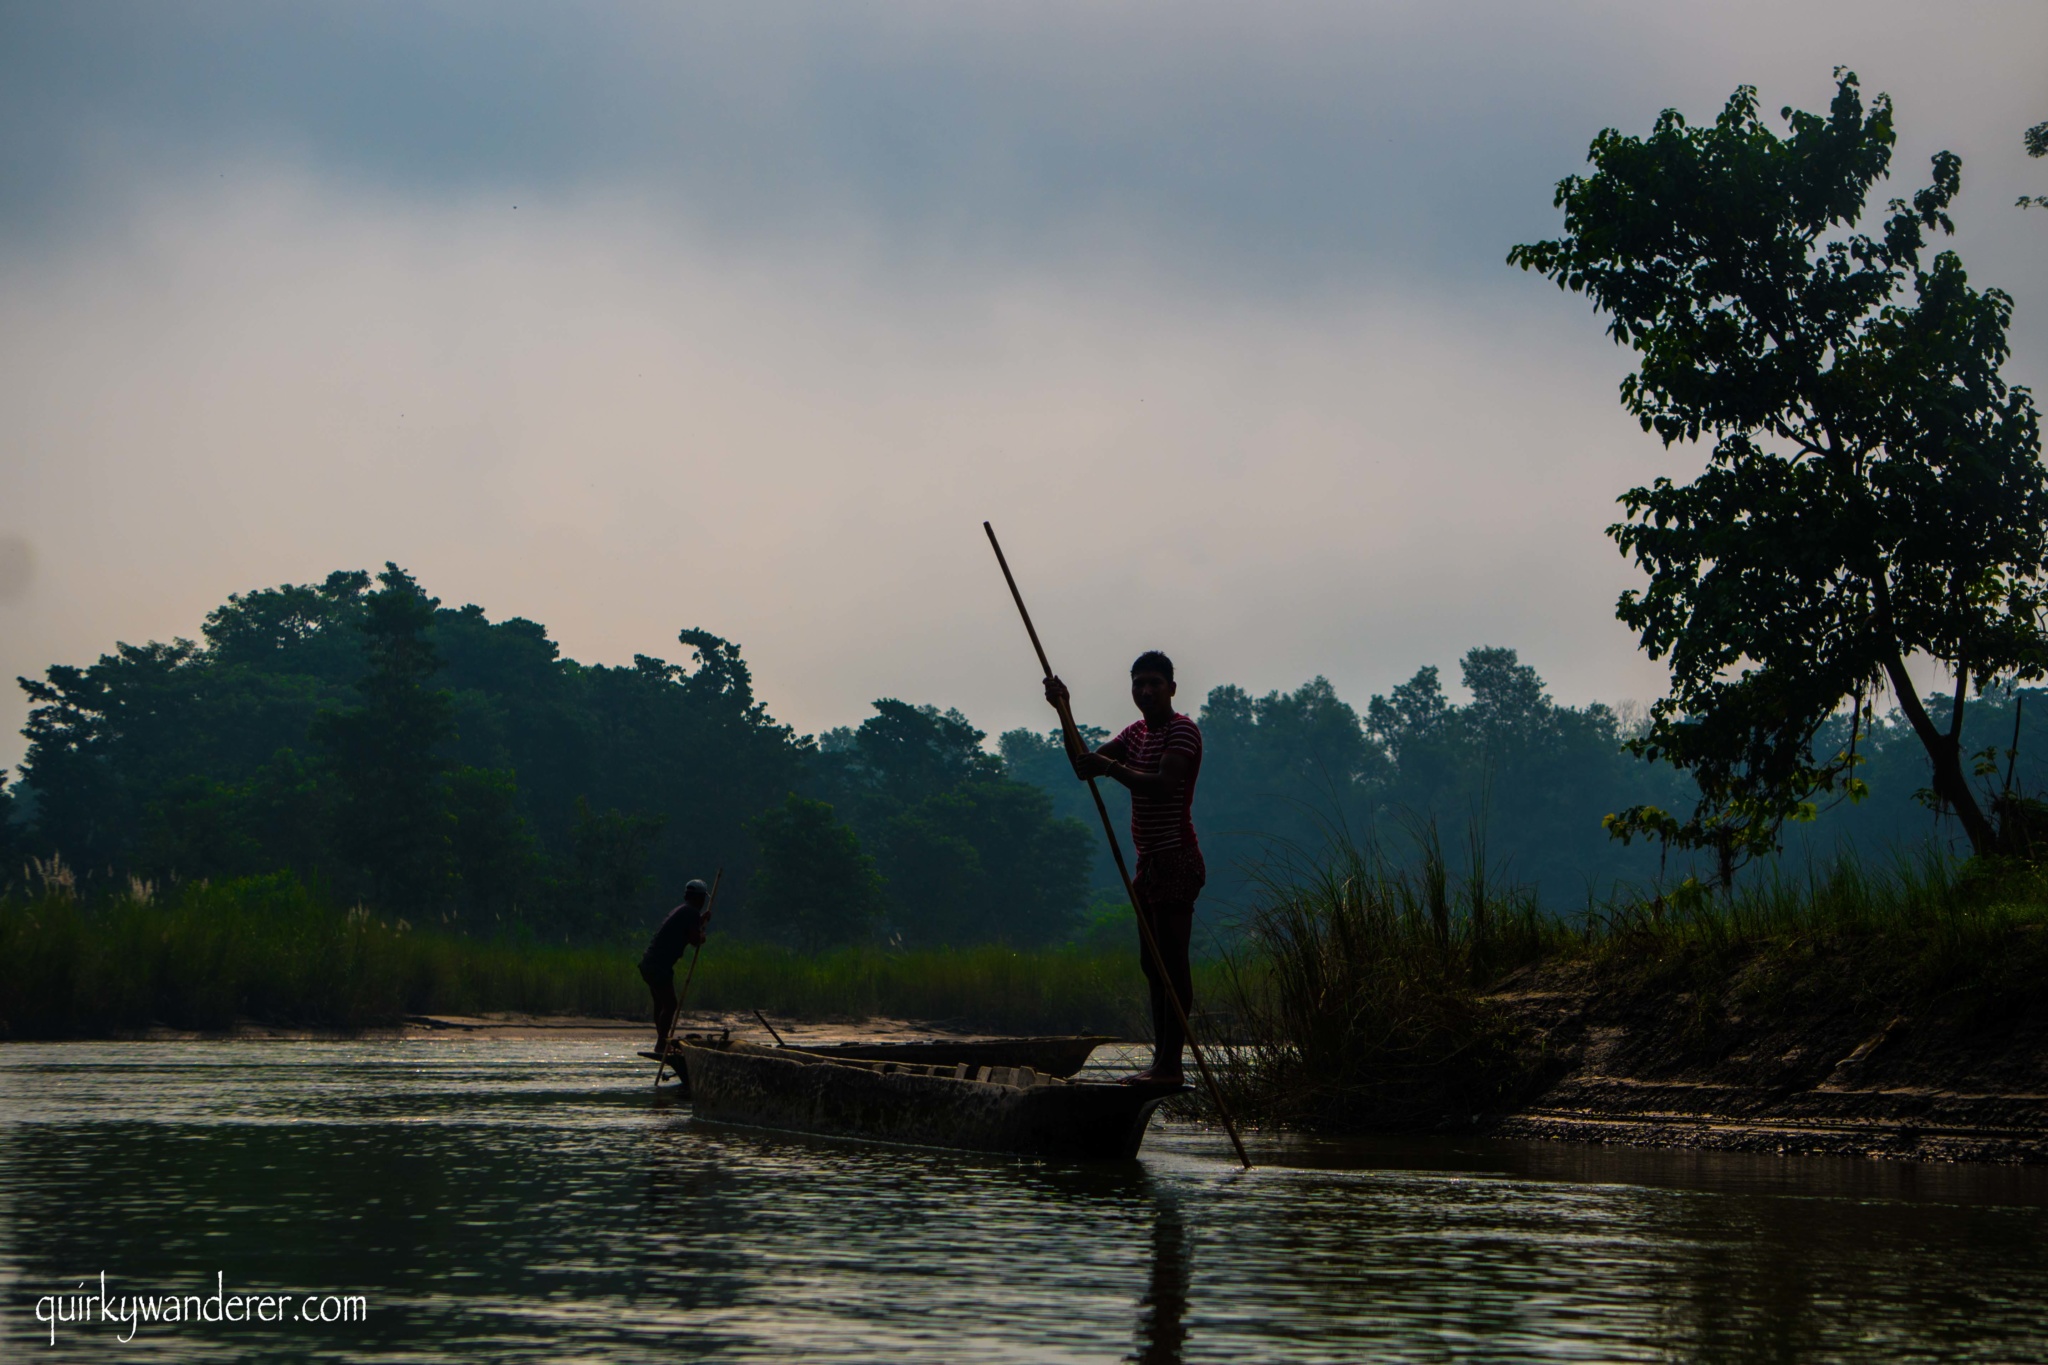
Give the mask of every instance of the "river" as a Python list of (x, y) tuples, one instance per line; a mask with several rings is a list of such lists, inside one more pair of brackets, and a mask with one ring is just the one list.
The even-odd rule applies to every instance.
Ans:
[[(0, 1348), (6, 1360), (779, 1360), (871, 1362), (1633, 1360), (2048, 1360), (2048, 1170), (1649, 1152), (1452, 1140), (1331, 1144), (1254, 1139), (1255, 1172), (1240, 1174), (1216, 1134), (1156, 1124), (1139, 1162), (1104, 1169), (821, 1141), (693, 1123), (687, 1106), (654, 1098), (648, 1066), (623, 1039), (16, 1044), (0, 1046)], [(122, 1299), (215, 1295), (271, 1322), (122, 1322)]]

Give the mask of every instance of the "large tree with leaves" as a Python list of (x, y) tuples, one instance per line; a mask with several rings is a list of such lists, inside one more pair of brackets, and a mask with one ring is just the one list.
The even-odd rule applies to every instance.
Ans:
[[(2024, 144), (2029, 157), (2038, 158), (2048, 157), (2048, 121), (2043, 121), (2027, 129), (2023, 136)], [(2048, 195), (2022, 196), (2017, 200), (2017, 206), (2023, 208), (2041, 207), (2048, 208)]]
[(451, 844), (453, 825), (446, 798), (447, 749), (456, 735), (451, 694), (433, 685), (442, 663), (429, 637), (439, 602), (426, 594), (406, 571), (389, 562), (377, 578), (379, 588), (365, 597), (360, 627), (368, 666), (356, 682), (363, 703), (351, 709), (322, 712), (314, 728), (342, 790), (337, 832), (343, 850), (364, 870), (378, 904), (415, 912), (443, 902), (453, 870)]
[[(1623, 594), (1618, 611), (1652, 658), (1669, 659), (1673, 684), (1635, 748), (1692, 772), (1702, 797), (1688, 820), (1639, 806), (1612, 818), (1611, 829), (1716, 851), (1725, 873), (1743, 855), (1775, 848), (1783, 825), (1829, 796), (1857, 793), (1855, 745), (1816, 753), (1816, 731), (1847, 703), (1859, 709), (1887, 685), (1932, 762), (1932, 792), (1956, 815), (1976, 850), (1994, 850), (1998, 833), (1974, 790), (1960, 732), (1967, 698), (1996, 682), (2044, 675), (2040, 627), (2048, 503), (2031, 395), (2002, 380), (2011, 298), (1971, 287), (1953, 251), (1928, 257), (1928, 233), (1954, 231), (1947, 212), (1960, 187), (1960, 160), (1946, 151), (1933, 158), (1931, 185), (1890, 205), (1877, 233), (1857, 231), (1871, 187), (1888, 173), (1895, 139), (1890, 99), (1862, 103), (1855, 74), (1840, 72), (1828, 114), (1783, 110), (1783, 136), (1759, 117), (1755, 90), (1741, 87), (1711, 125), (1696, 127), (1667, 109), (1647, 138), (1602, 131), (1590, 148), (1591, 173), (1559, 183), (1565, 236), (1513, 249), (1508, 260), (1591, 298), (1641, 364), (1621, 385), (1623, 406), (1666, 444), (1712, 441), (1705, 470), (1687, 483), (1663, 477), (1620, 498), (1628, 516), (1609, 533), (1649, 576), (1648, 588)], [(1919, 698), (1907, 666), (1917, 655), (1953, 673), (1956, 698), (1941, 726)]]

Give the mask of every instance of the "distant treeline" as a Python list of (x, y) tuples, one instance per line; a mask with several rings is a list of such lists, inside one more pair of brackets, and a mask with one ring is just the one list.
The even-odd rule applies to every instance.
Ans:
[[(736, 645), (700, 629), (680, 632), (688, 665), (642, 655), (620, 668), (568, 661), (537, 622), (443, 607), (398, 567), (236, 595), (205, 619), (201, 640), (119, 646), (90, 667), (56, 666), (22, 684), (33, 701), (20, 782), (0, 788), (0, 885), (64, 863), (80, 878), (170, 883), (294, 872), (325, 899), (463, 931), (575, 942), (616, 942), (642, 935), (685, 878), (725, 867), (721, 928), (807, 950), (850, 944), (1039, 946), (1122, 938), (1126, 918), (1090, 804), (1050, 733), (1011, 730), (994, 745), (960, 713), (883, 698), (862, 724), (806, 738), (767, 715)], [(1338, 829), (1391, 846), (1440, 838), (1454, 866), (1483, 845), (1489, 872), (1531, 886), (1557, 910), (1667, 875), (1654, 851), (1609, 840), (1601, 817), (1638, 802), (1686, 808), (1687, 779), (1627, 754), (1630, 718), (1605, 705), (1558, 706), (1512, 649), (1478, 648), (1461, 661), (1468, 702), (1452, 702), (1434, 666), (1357, 711), (1321, 679), (1261, 697), (1224, 685), (1193, 707), (1206, 741), (1196, 814), (1211, 868), (1211, 928), (1244, 906), (1258, 867), (1279, 852), (1318, 852)], [(1913, 798), (1928, 782), (1920, 748), (1883, 721), (1857, 735), (1871, 798), (1802, 827), (1808, 840), (1906, 844), (1938, 830), (1937, 815)], [(2004, 781), (2015, 702), (1994, 696), (1970, 705), (1966, 737), (1992, 784)], [(2014, 781), (2032, 791), (2048, 750), (2048, 696), (2030, 692)]]

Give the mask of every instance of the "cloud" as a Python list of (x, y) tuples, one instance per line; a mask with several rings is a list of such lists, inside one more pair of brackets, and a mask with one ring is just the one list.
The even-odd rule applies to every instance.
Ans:
[[(1766, 103), (1825, 101), (1830, 67), (1845, 61), (1903, 100), (1911, 165), (1946, 144), (2020, 179), (2018, 129), (2038, 119), (2033, 55), (2048, 44), (2048, 12), (2032, 0), (1953, 7), (1890, 3), (1666, 5), (1631, 3), (1148, 3), (967, 7), (919, 3), (563, 7), (537, 4), (285, 7), (256, 3), (7, 8), (0, 59), (0, 221), (70, 237), (80, 215), (166, 167), (217, 175), (220, 162), (278, 159), (380, 194), (550, 204), (606, 193), (637, 193), (725, 238), (802, 244), (851, 227), (889, 244), (900, 268), (1061, 263), (1131, 239), (1205, 286), (1317, 293), (1331, 282), (1425, 273), (1447, 288), (1483, 288), (1507, 244), (1550, 227), (1549, 191), (1602, 125), (1643, 126), (1667, 103), (1707, 117), (1738, 81), (1762, 85)], [(2003, 210), (2019, 190), (1985, 197)]]
[(1631, 574), (1601, 535), (1622, 488), (1683, 467), (1633, 428), (1613, 401), (1625, 363), (1581, 303), (1501, 265), (1508, 244), (1554, 231), (1550, 189), (1603, 124), (1642, 129), (1665, 103), (1708, 117), (1739, 80), (1761, 84), (1765, 103), (1820, 104), (1839, 60), (1901, 99), (1903, 185), (1940, 145), (1967, 156), (1963, 250), (1976, 279), (2018, 294), (2015, 378), (2037, 380), (2047, 331), (2038, 224), (2009, 203), (2039, 185), (2018, 131), (2041, 117), (2031, 62), (2048, 38), (2043, 6), (1420, 5), (703, 6), (0, 7), (0, 505), (36, 535), (39, 580), (0, 634), (0, 675), (91, 658), (114, 642), (189, 633), (228, 592), (398, 559), (444, 597), (545, 620), (575, 657), (621, 662), (699, 624), (742, 641), (773, 710), (807, 729), (849, 721), (881, 694), (960, 706), (986, 726), (1043, 722), (1030, 665), (978, 529), (995, 519), (1055, 657), (1099, 719), (1120, 714), (1123, 664), (1141, 646), (1172, 649), (1192, 683), (1280, 687), (1326, 672), (1353, 701), (1480, 642), (1518, 646), (1566, 700), (1651, 695), (1660, 680), (1610, 614)]
[(1641, 473), (1632, 431), (1607, 411), (1618, 365), (1595, 334), (1558, 347), (1535, 309), (1511, 324), (1397, 293), (1329, 297), (1312, 310), (1192, 296), (1137, 269), (1011, 275), (916, 289), (847, 255), (741, 257), (691, 239), (640, 203), (599, 199), (566, 211), (365, 202), (312, 180), (244, 168), (248, 193), (155, 201), (124, 231), (122, 252), (97, 243), (63, 264), (0, 275), (17, 326), (0, 339), (0, 438), (25, 457), (0, 478), (0, 500), (36, 507), (51, 587), (0, 649), (17, 672), (91, 655), (118, 639), (187, 632), (228, 592), (397, 558), (442, 595), (548, 621), (573, 655), (616, 661), (672, 647), (676, 628), (701, 624), (744, 642), (775, 710), (809, 727), (844, 721), (885, 693), (958, 704), (988, 722), (1037, 721), (1028, 664), (978, 528), (990, 516), (1004, 532), (1051, 643), (1101, 710), (1118, 705), (1124, 655), (1164, 642), (1204, 681), (1279, 687), (1326, 671), (1355, 695), (1482, 640), (1519, 644), (1568, 695), (1645, 678), (1605, 614), (1625, 575), (1599, 536), (1616, 489)]

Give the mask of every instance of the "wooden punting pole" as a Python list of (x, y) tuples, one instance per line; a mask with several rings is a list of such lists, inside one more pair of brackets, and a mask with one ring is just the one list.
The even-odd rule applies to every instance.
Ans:
[[(1253, 1168), (1231, 1115), (1172, 981), (1126, 864), (1114, 824), (1094, 777), (1086, 779), (1111, 849), (1116, 866), (1137, 920), (1142, 944), (1164, 988), (1205, 1085), (1244, 1169)], [(1054, 676), (1017, 584), (990, 523), (985, 520), (984, 528), (1045, 676)], [(1085, 749), (1068, 705), (1062, 702), (1057, 709), (1070, 753)]]

